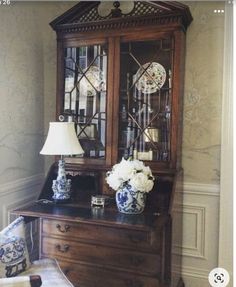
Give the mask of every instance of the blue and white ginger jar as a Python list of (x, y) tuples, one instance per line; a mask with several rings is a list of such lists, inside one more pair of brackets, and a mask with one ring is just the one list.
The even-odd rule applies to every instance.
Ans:
[(138, 191), (133, 189), (130, 185), (126, 185), (126, 186), (116, 192), (116, 202), (119, 212), (127, 214), (138, 214), (142, 213), (145, 207), (146, 197), (146, 193), (144, 192)]

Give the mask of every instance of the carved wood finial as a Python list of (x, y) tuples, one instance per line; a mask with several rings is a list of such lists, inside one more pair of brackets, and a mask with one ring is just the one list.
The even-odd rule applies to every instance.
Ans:
[(116, 9), (120, 7), (120, 2), (118, 1), (114, 1), (113, 5)]
[(111, 9), (112, 16), (113, 18), (120, 17), (121, 17), (122, 13), (121, 9), (119, 8), (120, 6), (120, 2), (118, 1), (114, 1), (113, 5), (115, 9)]

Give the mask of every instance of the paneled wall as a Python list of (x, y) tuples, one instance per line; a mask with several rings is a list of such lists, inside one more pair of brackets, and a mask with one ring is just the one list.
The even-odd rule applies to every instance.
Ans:
[[(183, 264), (182, 269), (182, 276), (186, 285), (190, 287), (209, 287), (208, 278), (209, 271), (218, 266), (218, 245), (219, 223), (219, 198), (220, 194), (218, 185), (202, 184), (185, 183), (184, 186), (183, 203), (179, 204), (177, 202), (174, 212), (177, 217), (183, 209), (183, 245), (179, 246), (173, 245), (173, 253), (177, 256), (183, 256), (182, 259)], [(175, 234), (173, 237), (173, 244), (175, 241)], [(174, 269), (174, 273), (179, 271)]]
[(0, 202), (1, 206), (0, 211), (0, 230), (7, 225), (10, 221), (10, 211), (17, 208), (23, 207), (32, 202), (36, 199), (42, 185), (44, 177), (44, 174), (40, 174), (38, 175), (29, 177), (10, 182), (11, 183), (1, 184), (0, 187)]

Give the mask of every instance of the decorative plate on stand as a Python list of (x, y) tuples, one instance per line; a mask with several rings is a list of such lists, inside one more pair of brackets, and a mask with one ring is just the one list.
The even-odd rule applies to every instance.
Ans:
[(134, 77), (134, 80), (136, 88), (143, 93), (154, 93), (161, 88), (164, 84), (166, 80), (166, 72), (164, 67), (160, 64), (156, 62), (149, 62), (144, 64), (144, 65), (140, 67)]

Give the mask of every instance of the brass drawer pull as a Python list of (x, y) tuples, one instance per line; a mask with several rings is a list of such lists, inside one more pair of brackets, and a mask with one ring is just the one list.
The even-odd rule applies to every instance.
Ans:
[(64, 225), (64, 228), (61, 228), (63, 227), (59, 224), (57, 224), (56, 227), (61, 233), (65, 233), (69, 231), (70, 230), (70, 226), (68, 225)]
[(64, 253), (68, 252), (70, 246), (66, 244), (64, 246), (63, 244), (63, 248), (60, 244), (56, 244), (55, 247), (59, 252)]

